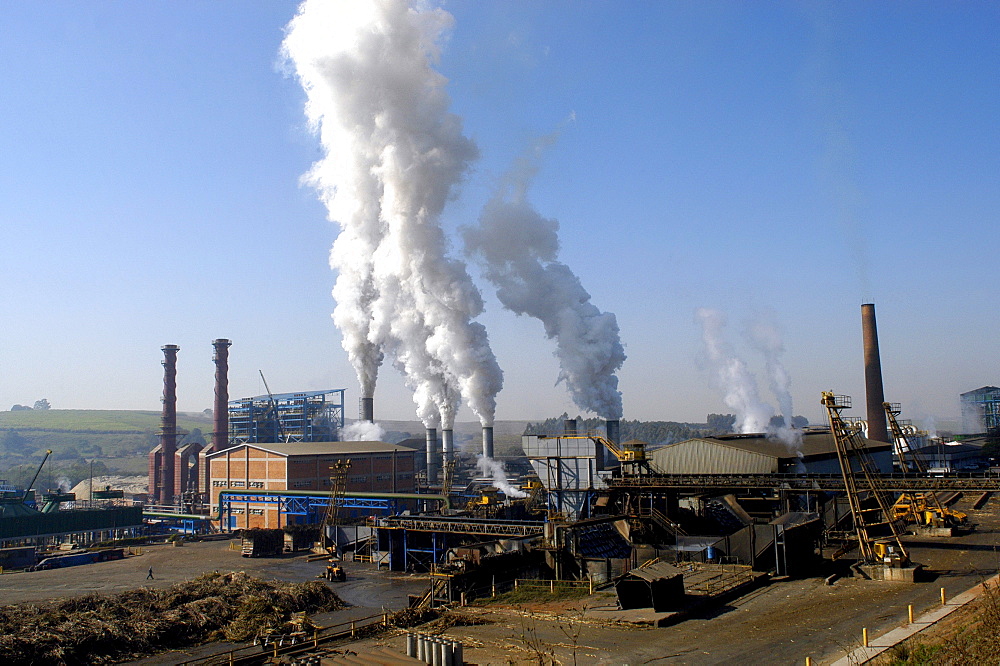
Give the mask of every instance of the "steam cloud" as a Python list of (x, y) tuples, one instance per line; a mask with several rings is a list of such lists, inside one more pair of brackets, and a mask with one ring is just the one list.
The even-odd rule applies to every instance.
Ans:
[(414, 393), (418, 416), (428, 427), (449, 426), (462, 397), (484, 425), (492, 425), (502, 376), (482, 325), (472, 320), (482, 312), (483, 302), (463, 263), (447, 256), (447, 242), (440, 224), (441, 211), (478, 152), (474, 143), (463, 135), (461, 120), (450, 112), (445, 78), (431, 68), (439, 54), (438, 44), (453, 18), (441, 9), (410, 8), (403, 0), (363, 2), (305, 0), (290, 23), (281, 49), (307, 94), (305, 113), (325, 152), (306, 176), (341, 229), (329, 259), (338, 276), (333, 292), (337, 303), (333, 316), (365, 397), (372, 397), (380, 365), (387, 353)]
[(382, 441), (385, 435), (385, 431), (380, 425), (366, 421), (358, 421), (342, 428), (340, 434), (342, 441)]
[(564, 381), (573, 401), (579, 408), (596, 413), (604, 419), (620, 419), (623, 411), (616, 373), (626, 359), (614, 314), (600, 311), (590, 300), (590, 295), (570, 268), (557, 260), (559, 245), (557, 220), (542, 217), (527, 200), (526, 192), (538, 168), (538, 160), (543, 148), (554, 142), (556, 134), (542, 138), (508, 173), (503, 184), (482, 211), (478, 226), (463, 228), (466, 254), (479, 260), (486, 278), (497, 288), (497, 296), (504, 307), (519, 315), (528, 315), (541, 321), (547, 337), (556, 341), (556, 354), (560, 364), (559, 381)]
[(512, 485), (506, 480), (506, 473), (502, 463), (494, 459), (486, 457), (481, 454), (477, 456), (477, 468), (481, 470), (485, 476), (491, 477), (493, 482), (493, 486), (504, 493), (507, 497), (517, 499), (526, 497), (527, 493)]
[(724, 314), (716, 310), (702, 308), (696, 311), (696, 319), (701, 323), (706, 357), (715, 375), (716, 384), (724, 391), (724, 403), (736, 413), (736, 429), (742, 433), (765, 433), (781, 441), (790, 451), (801, 458), (802, 431), (792, 427), (793, 405), (790, 391), (791, 379), (781, 360), (784, 348), (777, 325), (770, 319), (759, 319), (751, 324), (746, 333), (751, 345), (764, 356), (770, 391), (777, 397), (783, 425), (776, 428), (769, 424), (774, 409), (760, 398), (756, 380), (744, 361), (734, 354), (727, 343), (723, 332), (726, 322)]
[(772, 407), (760, 399), (756, 381), (743, 360), (735, 356), (725, 341), (723, 331), (726, 323), (724, 314), (713, 309), (701, 308), (696, 311), (696, 320), (702, 325), (703, 339), (707, 359), (715, 375), (716, 383), (724, 392), (724, 403), (736, 413), (736, 429), (742, 433), (758, 433), (765, 432), (773, 412)]

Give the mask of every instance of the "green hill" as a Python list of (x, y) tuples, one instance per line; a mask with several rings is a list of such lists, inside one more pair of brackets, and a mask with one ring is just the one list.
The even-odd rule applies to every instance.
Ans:
[[(48, 449), (53, 452), (46, 464), (36, 487), (55, 487), (61, 483), (74, 485), (90, 474), (92, 464), (94, 474), (144, 474), (147, 470), (147, 453), (157, 445), (161, 413), (150, 411), (99, 410), (50, 410), (0, 411), (0, 477), (20, 486), (29, 483)], [(180, 413), (178, 417), (178, 431), (184, 435), (179, 442), (198, 441), (203, 443), (212, 430), (212, 418), (202, 414)]]

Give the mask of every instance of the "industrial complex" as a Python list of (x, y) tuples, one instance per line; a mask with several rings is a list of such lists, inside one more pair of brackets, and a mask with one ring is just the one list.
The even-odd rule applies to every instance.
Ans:
[[(145, 503), (129, 503), (113, 488), (95, 492), (87, 509), (67, 509), (74, 496), (3, 486), (0, 525), (0, 565), (6, 569), (69, 566), (121, 555), (87, 547), (151, 533), (258, 535), (245, 554), (261, 556), (304, 547), (330, 559), (330, 581), (344, 573), (335, 562), (352, 561), (379, 570), (427, 575), (427, 592), (411, 600), (412, 606), (462, 605), (530, 579), (616, 589), (621, 611), (643, 608), (666, 617), (699, 599), (737, 595), (774, 576), (817, 576), (830, 561), (850, 562), (853, 575), (875, 581), (919, 582), (921, 563), (912, 560), (904, 537), (914, 534), (946, 540), (971, 528), (970, 516), (950, 506), (959, 493), (971, 493), (981, 508), (1000, 484), (980, 451), (985, 435), (970, 436), (964, 444), (944, 446), (899, 417), (903, 410), (883, 396), (874, 305), (862, 306), (866, 387), (864, 419), (843, 415), (853, 400), (831, 392), (820, 395), (829, 423), (798, 429), (790, 439), (767, 433), (705, 435), (661, 446), (622, 437), (622, 423), (611, 419), (595, 432), (567, 419), (560, 432), (523, 435), (520, 472), (508, 474), (494, 458), (492, 427), (483, 428), (477, 451), (457, 450), (453, 430), (428, 428), (422, 437), (399, 442), (341, 440), (345, 426), (344, 389), (266, 395), (230, 400), (228, 390), (229, 339), (214, 340), (216, 374), (214, 425), (210, 446), (177, 446), (176, 345), (163, 345), (163, 406), (159, 443), (149, 454), (149, 492)], [(978, 417), (982, 432), (996, 431), (998, 388), (985, 387), (962, 395), (963, 404)], [(374, 400), (363, 400), (360, 421), (374, 421)], [(271, 553), (260, 534), (285, 532)]]

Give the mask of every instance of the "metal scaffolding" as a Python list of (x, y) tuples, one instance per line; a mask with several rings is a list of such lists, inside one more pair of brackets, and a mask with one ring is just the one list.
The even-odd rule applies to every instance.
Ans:
[(321, 442), (338, 441), (339, 431), (344, 425), (344, 389), (276, 394), (244, 398), (229, 402), (229, 444), (288, 442)]

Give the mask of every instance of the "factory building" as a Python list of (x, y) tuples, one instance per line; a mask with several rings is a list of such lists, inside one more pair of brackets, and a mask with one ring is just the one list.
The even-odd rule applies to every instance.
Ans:
[[(737, 434), (695, 438), (659, 448), (647, 454), (654, 470), (669, 474), (764, 474), (787, 473), (839, 474), (840, 470), (834, 438), (828, 430), (803, 431), (801, 444), (795, 450), (776, 438), (761, 434)], [(865, 440), (866, 446), (883, 474), (892, 472), (892, 446), (887, 443)]]
[(211, 514), (219, 515), (220, 493), (236, 491), (246, 496), (246, 501), (229, 503), (231, 514), (223, 527), (230, 529), (262, 527), (276, 528), (310, 518), (291, 514), (274, 491), (314, 491), (318, 496), (331, 493), (331, 467), (339, 461), (350, 461), (345, 492), (388, 493), (411, 493), (415, 491), (415, 466), (418, 453), (408, 448), (382, 442), (340, 442), (243, 443), (208, 455)]

